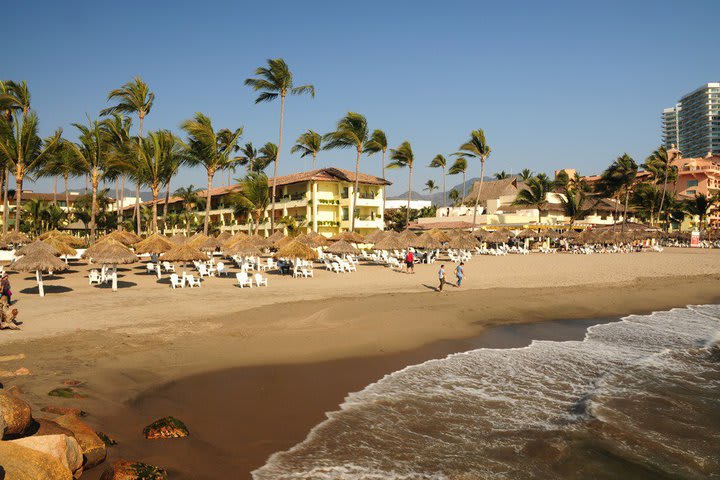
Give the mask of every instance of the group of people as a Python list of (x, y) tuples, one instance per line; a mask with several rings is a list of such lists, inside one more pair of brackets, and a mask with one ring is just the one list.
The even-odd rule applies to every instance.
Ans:
[(18, 309), (11, 309), (11, 301), (12, 293), (8, 274), (4, 272), (0, 278), (0, 330), (6, 329), (19, 330), (19, 326), (21, 322), (17, 322)]
[[(455, 271), (456, 278), (456, 282), (455, 286), (459, 288), (462, 284), (464, 277), (464, 262), (462, 262), (456, 266)], [(442, 264), (438, 272), (439, 281), (439, 285), (437, 289), (438, 292), (442, 292), (444, 286), (446, 282), (446, 277), (445, 266), (446, 265)]]

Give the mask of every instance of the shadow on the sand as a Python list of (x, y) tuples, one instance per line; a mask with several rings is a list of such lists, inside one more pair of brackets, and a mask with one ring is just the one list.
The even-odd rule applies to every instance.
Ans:
[[(70, 292), (75, 290), (69, 287), (58, 285), (50, 285), (44, 284), (44, 291), (46, 295), (48, 294), (63, 293)], [(20, 291), (20, 293), (27, 294), (32, 294), (36, 295), (39, 294), (39, 286), (34, 287), (26, 288)]]
[[(129, 288), (135, 286), (137, 286), (137, 283), (125, 281), (122, 281), (118, 280), (117, 283), (117, 288), (120, 289)], [(112, 282), (106, 282), (108, 283), (103, 283), (95, 285), (95, 288), (102, 289), (111, 289), (112, 287)]]

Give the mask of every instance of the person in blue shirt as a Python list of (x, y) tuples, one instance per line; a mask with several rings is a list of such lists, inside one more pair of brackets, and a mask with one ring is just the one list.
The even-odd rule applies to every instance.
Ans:
[(456, 287), (461, 287), (461, 284), (464, 277), (464, 262), (461, 262), (456, 268), (455, 274), (456, 273), (457, 278)]

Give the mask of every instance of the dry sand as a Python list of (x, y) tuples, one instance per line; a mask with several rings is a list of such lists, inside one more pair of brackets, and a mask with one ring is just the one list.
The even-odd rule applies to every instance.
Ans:
[[(122, 443), (113, 454), (176, 468), (176, 478), (218, 478), (217, 473), (231, 467), (243, 479), (271, 453), (302, 440), (309, 429), (350, 390), (355, 390), (402, 366), (474, 347), (464, 339), (476, 337), (489, 325), (564, 319), (604, 318), (718, 301), (720, 294), (720, 251), (668, 249), (661, 253), (597, 255), (541, 255), (474, 258), (466, 267), (467, 278), (461, 290), (449, 285), (443, 294), (433, 291), (439, 264), (418, 266), (415, 275), (393, 272), (381, 266), (361, 265), (357, 273), (339, 275), (317, 269), (314, 279), (294, 279), (270, 274), (270, 288), (238, 289), (233, 278), (209, 278), (200, 289), (172, 290), (136, 265), (124, 271), (119, 292), (88, 286), (85, 265), (47, 282), (48, 294), (44, 299), (28, 293), (35, 287), (32, 277), (22, 274), (10, 277), (24, 324), (21, 332), (0, 331), (1, 355), (25, 354), (25, 358), (0, 362), (1, 371), (28, 367), (33, 375), (0, 379), (7, 385), (21, 386), (30, 402), (39, 408), (46, 405), (78, 406), (91, 413), (88, 422), (117, 435)], [(141, 427), (172, 406), (183, 409), (194, 440), (148, 445), (139, 435)], [(87, 382), (80, 390), (92, 395), (87, 399), (53, 399), (46, 393), (68, 378)], [(225, 401), (203, 409), (195, 388), (215, 393), (226, 382)], [(322, 378), (331, 388), (312, 387), (310, 395), (289, 395), (310, 378)], [(213, 440), (218, 423), (236, 434)], [(73, 291), (53, 291), (55, 284)], [(273, 392), (272, 400), (260, 392)], [(227, 373), (208, 373), (240, 368)]]

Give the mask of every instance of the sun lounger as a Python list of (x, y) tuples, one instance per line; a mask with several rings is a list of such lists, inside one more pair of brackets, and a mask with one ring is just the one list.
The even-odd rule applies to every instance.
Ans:
[(254, 279), (256, 286), (260, 287), (261, 286), (266, 286), (268, 285), (268, 281), (267, 277), (263, 277), (259, 272), (254, 275)]
[(242, 271), (244, 272), (240, 272), (236, 273), (236, 277), (238, 284), (240, 288), (244, 288), (244, 286), (248, 286), (248, 287), (252, 288), (252, 279), (248, 276), (247, 272)]
[(179, 286), (180, 288), (184, 288), (184, 283), (179, 277), (176, 273), (174, 273), (170, 275), (170, 277), (171, 287), (174, 289)]
[(201, 282), (200, 278), (196, 279), (193, 275), (187, 275), (185, 278), (190, 288), (197, 286), (197, 287), (201, 287)]

